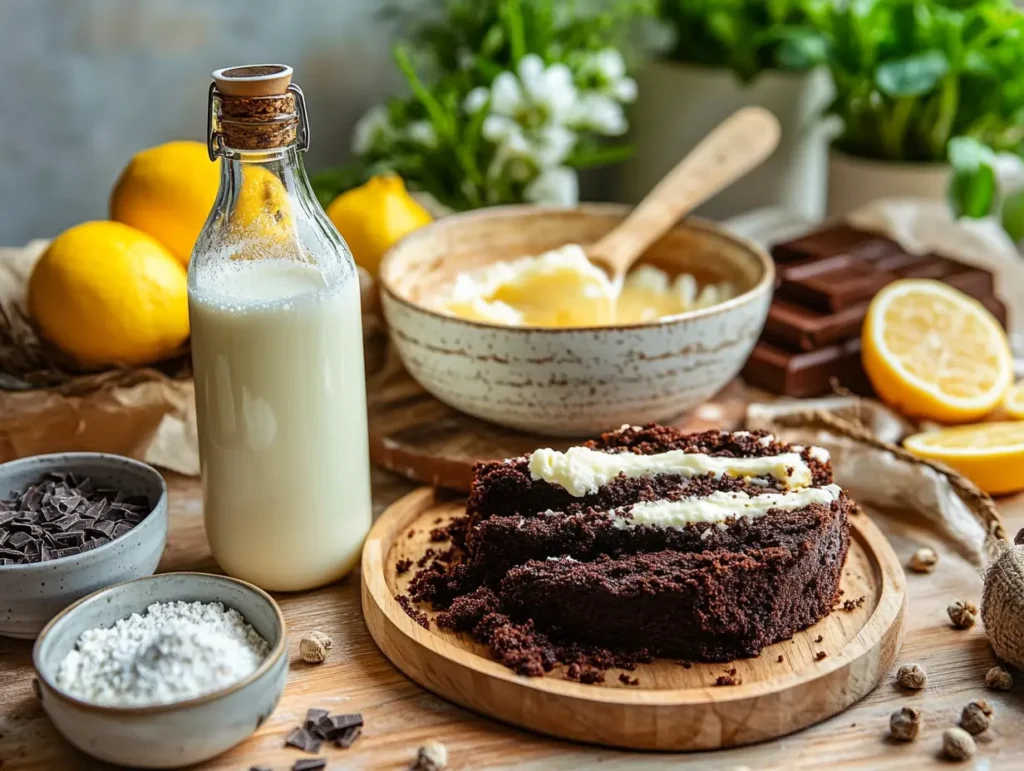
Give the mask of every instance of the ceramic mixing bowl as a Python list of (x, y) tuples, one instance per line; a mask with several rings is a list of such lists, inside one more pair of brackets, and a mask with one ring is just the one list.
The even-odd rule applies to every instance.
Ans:
[[(273, 711), (283, 691), (288, 671), (286, 626), (279, 607), (269, 595), (249, 583), (222, 576), (197, 573), (168, 573), (125, 582), (90, 595), (56, 616), (40, 634), (32, 653), (43, 707), (58, 730), (78, 749), (101, 760), (134, 768), (179, 768), (214, 757), (248, 738)], [(110, 627), (118, 620), (144, 611), (151, 603), (175, 601), (219, 602), (238, 611), (271, 647), (270, 653), (255, 672), (233, 685), (189, 700), (170, 704), (140, 707), (120, 707), (95, 705), (62, 692), (55, 683), (60, 664), (84, 631), (97, 627)]]
[(73, 602), (99, 589), (119, 582), (152, 574), (157, 567), (165, 545), (168, 525), (168, 509), (166, 485), (160, 473), (144, 463), (120, 456), (102, 453), (76, 452), (35, 456), (0, 464), (0, 499), (10, 499), (49, 472), (69, 472), (94, 479), (99, 486), (120, 490), (127, 494), (145, 496), (152, 508), (150, 513), (142, 522), (120, 537), (100, 547), (75, 555), (38, 563), (0, 566), (0, 636), (33, 639), (54, 615)]
[(737, 375), (753, 348), (766, 319), (773, 289), (775, 267), (763, 249), (710, 223), (687, 219), (657, 242), (641, 260), (675, 274), (692, 273), (700, 283), (730, 281), (739, 291), (734, 298), (720, 304), (642, 324), (566, 329), (503, 326), (456, 318), (425, 306), (459, 273), (499, 260), (538, 254), (570, 242), (591, 244), (624, 218), (629, 209), (617, 204), (590, 204), (571, 209), (525, 206), (496, 207), (443, 218), (405, 238), (385, 256), (380, 273), (383, 307), (393, 342), (407, 371), (431, 394), (460, 411), (511, 428), (548, 435), (587, 436), (628, 424), (664, 421), (688, 411), (714, 395)]

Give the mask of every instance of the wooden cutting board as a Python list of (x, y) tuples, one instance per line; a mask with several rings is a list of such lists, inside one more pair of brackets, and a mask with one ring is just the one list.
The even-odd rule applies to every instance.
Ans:
[[(564, 679), (561, 669), (539, 678), (522, 677), (489, 658), (485, 648), (462, 634), (416, 624), (401, 608), (394, 596), (405, 593), (413, 571), (397, 576), (396, 561), (405, 558), (417, 559), (429, 545), (429, 531), (465, 511), (463, 500), (444, 500), (429, 488), (418, 489), (393, 504), (377, 521), (365, 544), (362, 565), (362, 608), (370, 633), (384, 654), (408, 677), (444, 698), (491, 717), (556, 737), (624, 748), (655, 750), (703, 750), (750, 744), (791, 733), (835, 715), (866, 695), (892, 665), (902, 643), (906, 591), (903, 571), (889, 543), (865, 514), (852, 516), (851, 545), (841, 584), (844, 598), (855, 601), (853, 610), (839, 609), (790, 640), (767, 647), (759, 657), (722, 664), (693, 664), (689, 669), (663, 658), (628, 673), (640, 683), (629, 687), (618, 680), (619, 670), (608, 670), (605, 683), (588, 685)], [(716, 679), (729, 672), (741, 684), (715, 687)]]
[[(581, 442), (579, 438), (560, 438), (520, 432), (468, 416), (443, 403), (423, 389), (404, 369), (393, 354), (381, 369), (369, 376), (367, 380), (370, 451), (375, 463), (420, 483), (468, 492), (472, 476), (472, 466), (476, 461), (515, 457), (542, 447), (564, 450)], [(736, 379), (714, 398), (692, 412), (665, 423), (690, 431), (717, 429), (732, 430), (741, 426), (748, 401), (743, 384)]]

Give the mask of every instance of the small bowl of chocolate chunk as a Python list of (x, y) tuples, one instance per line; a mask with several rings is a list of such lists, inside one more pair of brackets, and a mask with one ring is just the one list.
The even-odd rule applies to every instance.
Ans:
[(0, 464), (0, 598), (0, 636), (32, 640), (53, 616), (75, 601), (99, 589), (134, 578), (150, 575), (155, 571), (165, 545), (168, 523), (167, 489), (162, 477), (155, 469), (143, 463), (116, 455), (80, 452), (36, 456)]

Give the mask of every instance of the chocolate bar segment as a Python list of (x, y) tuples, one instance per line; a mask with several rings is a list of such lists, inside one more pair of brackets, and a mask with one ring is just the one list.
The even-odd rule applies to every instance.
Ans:
[(776, 262), (780, 264), (812, 259), (824, 259), (840, 256), (847, 256), (862, 260), (877, 260), (889, 256), (903, 253), (902, 249), (891, 239), (857, 230), (847, 225), (837, 225), (813, 232), (801, 237), (775, 246), (772, 250), (772, 255)]
[(871, 389), (860, 363), (861, 340), (857, 338), (843, 343), (808, 352), (791, 352), (764, 341), (759, 342), (755, 347), (742, 372), (743, 379), (749, 384), (776, 393), (798, 398), (806, 398), (828, 394), (833, 391), (833, 381), (845, 388), (860, 394), (871, 394)]

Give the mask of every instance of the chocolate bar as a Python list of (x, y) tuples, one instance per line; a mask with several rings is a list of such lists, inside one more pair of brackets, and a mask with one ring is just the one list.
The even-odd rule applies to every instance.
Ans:
[(831, 393), (834, 382), (857, 393), (872, 393), (860, 363), (860, 333), (871, 299), (883, 286), (902, 278), (928, 278), (942, 281), (978, 299), (1006, 327), (1006, 307), (995, 297), (992, 273), (935, 254), (911, 255), (891, 240), (842, 225), (824, 229), (775, 247), (771, 252), (777, 264), (778, 284), (762, 336), (742, 373), (750, 384), (793, 397), (808, 397)]

